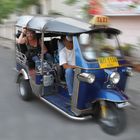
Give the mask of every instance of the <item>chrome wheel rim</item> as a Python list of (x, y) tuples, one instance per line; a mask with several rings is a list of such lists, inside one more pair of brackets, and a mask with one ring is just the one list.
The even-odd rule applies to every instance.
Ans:
[(19, 88), (21, 96), (25, 96), (25, 92), (26, 92), (24, 87), (23, 84), (20, 83)]

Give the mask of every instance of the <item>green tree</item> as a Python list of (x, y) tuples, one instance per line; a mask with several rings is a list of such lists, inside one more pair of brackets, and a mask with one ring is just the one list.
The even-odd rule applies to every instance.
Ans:
[(2, 18), (6, 18), (8, 15), (10, 13), (14, 11), (15, 8), (16, 10), (16, 0), (11, 0), (13, 1), (9, 0), (0, 0), (0, 6), (1, 4), (0, 9), (0, 21)]
[(65, 0), (64, 2), (69, 5), (72, 5), (80, 1), (78, 0)]
[(29, 6), (34, 4), (34, 5), (38, 3), (39, 0), (0, 0), (0, 21), (1, 23), (2, 19), (7, 18), (9, 14), (10, 14), (16, 11), (16, 10), (21, 11), (23, 10), (21, 9), (24, 9), (28, 7), (29, 7)]
[[(82, 7), (81, 8), (82, 13), (83, 17), (83, 18), (88, 19), (90, 18), (90, 15), (88, 13), (89, 7), (89, 3), (84, 4), (86, 3), (84, 3)], [(89, 0), (64, 0), (64, 3), (68, 5), (74, 5), (79, 2), (80, 4), (81, 1), (85, 2), (86, 1), (88, 2)]]
[(18, 8), (24, 9), (32, 5), (34, 5), (38, 4), (39, 0), (16, 0), (20, 2), (17, 3)]

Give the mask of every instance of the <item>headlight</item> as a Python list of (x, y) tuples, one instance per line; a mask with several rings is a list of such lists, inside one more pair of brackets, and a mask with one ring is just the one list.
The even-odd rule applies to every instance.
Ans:
[(126, 71), (128, 76), (133, 76), (132, 68), (131, 67), (127, 67)]
[(81, 81), (86, 82), (91, 84), (92, 83), (95, 81), (95, 75), (88, 73), (82, 73), (78, 75), (77, 78)]
[(120, 78), (120, 74), (117, 72), (113, 72), (110, 76), (110, 80), (113, 84), (117, 84), (119, 82)]

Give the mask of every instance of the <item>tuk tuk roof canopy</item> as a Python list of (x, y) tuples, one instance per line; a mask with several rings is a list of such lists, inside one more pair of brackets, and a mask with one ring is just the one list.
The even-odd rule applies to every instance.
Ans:
[[(17, 20), (16, 26), (21, 27), (27, 27), (28, 29), (37, 30), (41, 32), (51, 33), (55, 33), (57, 34), (61, 33), (66, 34), (78, 34), (88, 32), (95, 30), (91, 24), (78, 20), (73, 18), (61, 16), (62, 17), (53, 17), (37, 16), (21, 16), (18, 21)], [(119, 30), (116, 29), (116, 34), (118, 34), (120, 33)]]
[(43, 17), (38, 16), (32, 17), (34, 16), (21, 16), (18, 21), (17, 20), (16, 26), (22, 27), (26, 27), (30, 29), (42, 31), (47, 32), (58, 32), (69, 33), (73, 33), (71, 34), (76, 33), (85, 32), (91, 30), (90, 27), (91, 25), (87, 23), (79, 21), (79, 20), (74, 19), (66, 17), (45, 17), (41, 16)]
[(18, 20), (17, 21), (16, 26), (23, 27), (27, 27), (28, 22), (34, 17), (32, 16), (20, 16)]

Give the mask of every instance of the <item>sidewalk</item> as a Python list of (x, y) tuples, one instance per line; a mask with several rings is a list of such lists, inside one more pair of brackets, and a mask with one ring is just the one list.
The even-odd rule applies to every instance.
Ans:
[(127, 85), (127, 89), (129, 90), (130, 89), (138, 92), (139, 94), (140, 92), (140, 73), (139, 72), (135, 72), (134, 70), (134, 75), (131, 77), (129, 77)]
[(0, 46), (7, 48), (14, 49), (14, 47), (15, 41), (10, 39), (0, 37)]

